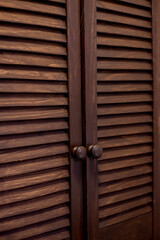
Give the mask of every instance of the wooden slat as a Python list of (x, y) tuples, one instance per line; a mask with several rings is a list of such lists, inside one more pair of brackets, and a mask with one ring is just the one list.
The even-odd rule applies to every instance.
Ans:
[(121, 2), (125, 2), (126, 3), (135, 5), (144, 7), (151, 8), (151, 1), (147, 0), (120, 0)]
[(31, 212), (41, 210), (46, 208), (51, 207), (65, 203), (67, 203), (69, 200), (69, 193), (66, 192), (66, 193), (57, 194), (57, 193), (42, 197), (31, 200), (20, 202), (16, 203), (18, 204), (6, 205), (0, 208), (0, 217), (1, 219), (17, 215)]
[(48, 184), (47, 182), (46, 186), (42, 185), (39, 186), (35, 188), (31, 187), (28, 187), (23, 190), (19, 189), (17, 191), (13, 191), (2, 194), (1, 195), (1, 199), (0, 203), (3, 205), (4, 204), (11, 204), (21, 201), (28, 200), (39, 197), (42, 197), (49, 194), (57, 193), (61, 191), (64, 191), (69, 190), (69, 185), (68, 181), (63, 181), (65, 182), (58, 182), (55, 184)]
[(101, 228), (106, 227), (111, 225), (116, 224), (123, 221), (133, 218), (134, 218), (141, 215), (148, 213), (152, 211), (152, 207), (150, 206), (144, 206), (146, 207), (141, 208), (143, 207), (136, 209), (133, 210), (133, 211), (122, 214), (120, 214), (122, 215), (118, 217), (116, 216), (108, 220), (107, 220), (100, 222), (99, 227)]
[(145, 164), (150, 163), (152, 163), (153, 159), (151, 155), (147, 155), (143, 156), (135, 156), (127, 158), (121, 158), (114, 160), (116, 159), (109, 161), (110, 160), (104, 161), (99, 161), (98, 167), (98, 171), (101, 172), (107, 171), (114, 170), (118, 169), (131, 167)]
[(56, 18), (43, 16), (44, 17), (37, 15), (33, 14), (23, 13), (16, 11), (18, 12), (2, 11), (1, 9), (0, 20), (0, 21), (4, 22), (15, 23), (26, 24), (45, 27), (48, 27), (62, 29), (66, 29), (66, 25), (64, 20)]
[[(120, 191), (127, 189), (129, 189), (133, 187), (141, 186), (149, 183), (152, 183), (152, 176), (148, 175), (144, 175), (144, 176), (137, 177), (135, 178), (131, 178), (120, 180), (117, 182), (117, 181), (113, 183), (107, 184), (103, 184), (99, 186), (99, 190), (100, 194), (105, 194), (113, 192)], [(106, 175), (106, 180), (107, 178), (107, 173)], [(102, 183), (104, 183), (103, 181)]]
[[(114, 149), (114, 151), (112, 150), (108, 150), (107, 148), (106, 152), (105, 150), (101, 159), (101, 160), (105, 160), (114, 158), (123, 157), (133, 156), (141, 154), (152, 153), (153, 149), (152, 150), (152, 146), (148, 145), (141, 145), (137, 146), (132, 146), (120, 148)], [(142, 173), (143, 175), (143, 170)]]
[(148, 61), (147, 63), (147, 61), (125, 60), (121, 60), (113, 59), (115, 60), (108, 59), (110, 60), (98, 60), (97, 64), (98, 69), (112, 70), (135, 70), (151, 70), (152, 68), (152, 63)]
[(16, 217), (16, 222), (14, 217), (6, 220), (0, 221), (0, 230), (1, 232), (4, 231), (12, 230), (13, 229), (22, 227), (33, 224), (48, 220), (59, 217), (67, 215), (70, 213), (69, 207), (66, 205), (64, 205), (56, 207), (46, 209), (42, 211), (30, 214), (31, 215), (22, 215), (18, 217)]
[(35, 96), (31, 95), (16, 95), (12, 94), (14, 95), (3, 96), (5, 95), (0, 95), (0, 107), (18, 107), (27, 106), (25, 107), (34, 106), (64, 106), (68, 105), (68, 101), (67, 97), (59, 95), (53, 96), (55, 95), (39, 95), (38, 93), (38, 96), (34, 95)]
[(66, 60), (62, 59), (59, 59), (52, 56), (34, 55), (23, 54), (11, 53), (2, 53), (0, 59), (0, 64), (10, 64), (19, 65), (36, 66), (46, 67), (59, 68), (67, 68), (67, 65)]
[(4, 237), (13, 239), (20, 240), (23, 238), (29, 238), (35, 236), (39, 234), (42, 234), (46, 232), (50, 232), (55, 230), (60, 229), (64, 227), (68, 227), (70, 224), (69, 218), (67, 217), (68, 218), (57, 219), (51, 220), (47, 222), (43, 223), (40, 223), (21, 230), (21, 229), (17, 231), (8, 232), (4, 234), (1, 234), (2, 238), (4, 235)]
[[(152, 166), (148, 165), (141, 165), (143, 166), (139, 166), (133, 167), (129, 169), (119, 170), (112, 172), (103, 173), (99, 174), (99, 182), (102, 183), (112, 181), (123, 179), (131, 177), (139, 176), (145, 174), (151, 173), (152, 171)], [(103, 191), (105, 194), (105, 190), (103, 186), (101, 188), (100, 186), (99, 194), (103, 194)], [(106, 190), (107, 192), (107, 189)]]
[[(42, 63), (42, 59), (46, 59), (47, 62), (50, 58), (50, 61), (55, 61), (53, 55), (52, 57), (46, 56), (36, 56), (30, 55), (28, 54), (32, 52), (35, 53), (41, 53), (58, 55), (62, 55), (66, 56), (67, 54), (66, 47), (65, 47), (62, 45), (54, 43), (49, 43), (32, 41), (32, 42), (24, 40), (20, 40), (18, 41), (11, 39), (10, 41), (4, 40), (0, 40), (0, 50), (7, 51), (18, 51), (27, 52), (27, 55), (23, 55), (21, 52), (21, 56), (19, 53), (13, 53), (15, 52), (9, 53), (1, 52), (1, 56), (4, 62), (6, 58), (6, 62), (7, 60), (7, 58), (11, 58), (11, 61), (13, 61), (13, 56), (17, 56), (14, 59), (16, 65), (16, 59), (18, 60), (22, 55), (24, 59), (25, 58), (27, 57), (30, 59), (35, 59), (33, 64), (34, 66), (36, 62), (37, 64), (37, 57), (39, 58), (40, 63)], [(25, 61), (25, 59), (21, 61)], [(44, 63), (44, 67), (46, 66)], [(62, 62), (63, 64), (63, 59)]]
[(115, 115), (120, 114), (135, 113), (152, 112), (153, 109), (151, 104), (132, 104), (134, 105), (129, 104), (123, 105), (124, 104), (120, 105), (106, 106), (104, 106), (98, 107), (98, 116), (108, 115), (117, 114)]
[(64, 119), (50, 119), (46, 120), (29, 121), (13, 122), (5, 122), (0, 124), (0, 135), (18, 134), (27, 133), (38, 132), (56, 130), (63, 130), (68, 129), (68, 121)]
[[(67, 156), (50, 156), (52, 157), (41, 158), (28, 161), (21, 162), (10, 164), (1, 165), (0, 170), (0, 174), (1, 178), (12, 177), (18, 175), (20, 175), (35, 172), (43, 170), (47, 170), (55, 168), (67, 166), (69, 165), (69, 161)], [(28, 184), (27, 182), (26, 184)]]
[(42, 69), (34, 70), (33, 68), (28, 70), (27, 69), (23, 69), (11, 68), (8, 66), (6, 67), (2, 66), (4, 67), (0, 69), (0, 79), (6, 79), (4, 78), (11, 79), (21, 79), (41, 80), (46, 80), (51, 81), (49, 80), (63, 81), (67, 81), (67, 76), (66, 72), (56, 72), (55, 70), (49, 69), (43, 71)]
[(121, 126), (109, 128), (104, 128), (98, 129), (98, 138), (109, 137), (125, 135), (133, 134), (144, 133), (152, 133), (153, 129), (152, 125), (146, 124), (140, 124), (138, 125), (133, 125)]
[(152, 84), (144, 82), (138, 83), (134, 82), (133, 84), (133, 82), (129, 83), (124, 82), (120, 83), (98, 83), (98, 88), (97, 86), (98, 90), (97, 88), (98, 93), (117, 92), (143, 92), (147, 91), (146, 92), (150, 91), (151, 93), (152, 89), (153, 91)]
[(122, 5), (117, 2), (107, 1), (108, 2), (102, 1), (101, 0), (97, 2), (97, 7), (104, 10), (104, 9), (106, 10), (110, 10), (122, 13), (127, 14), (138, 16), (144, 17), (147, 18), (151, 18), (151, 12), (145, 9), (143, 9), (137, 8), (132, 6)]
[(65, 8), (58, 6), (51, 5), (47, 4), (39, 3), (35, 1), (34, 2), (34, 3), (29, 2), (25, 1), (20, 1), (14, 0), (14, 2), (11, 0), (4, 0), (6, 1), (1, 0), (0, 3), (0, 7), (4, 7), (9, 8), (23, 10), (34, 12), (43, 13), (49, 14), (62, 16), (66, 16), (66, 13)]
[(61, 82), (61, 83), (48, 82), (44, 81), (36, 82), (38, 81), (25, 81), (9, 80), (11, 81), (5, 80), (1, 81), (0, 79), (0, 92), (5, 93), (66, 93), (68, 92), (68, 88), (66, 83)]
[(105, 73), (98, 72), (97, 79), (99, 81), (151, 81), (153, 80), (152, 73), (149, 73), (145, 71), (143, 72), (137, 72), (133, 71), (131, 72), (117, 72), (119, 73), (115, 72)]
[(58, 131), (55, 132), (39, 133), (26, 134), (18, 136), (18, 135), (0, 137), (0, 149), (18, 148), (19, 147), (31, 146), (45, 144), (63, 142), (65, 142), (69, 140), (68, 133), (63, 131), (64, 132)]
[(106, 195), (106, 197), (104, 194), (104, 197), (100, 197), (99, 204), (100, 207), (107, 206), (105, 205), (113, 204), (119, 202), (128, 200), (134, 198), (142, 196), (146, 194), (152, 193), (152, 186), (150, 185), (144, 185), (144, 186), (127, 190), (123, 192), (124, 191), (120, 192), (119, 192), (115, 194), (109, 195), (111, 196)]
[(70, 238), (70, 232), (69, 230), (65, 228), (64, 230), (64, 228), (56, 231), (54, 231), (44, 234), (38, 235), (34, 237), (32, 237), (32, 240), (54, 240), (52, 239), (57, 240), (63, 240), (61, 239), (69, 240)]
[[(109, 94), (105, 94), (105, 93), (102, 95), (99, 94), (97, 99), (97, 103), (99, 104), (103, 104), (120, 103), (130, 103), (147, 102), (151, 102), (153, 101), (153, 97), (152, 94), (151, 94), (146, 91), (146, 93), (121, 93), (115, 94), (117, 93)], [(128, 87), (124, 85), (124, 90), (128, 89), (126, 88)], [(118, 84), (115, 84), (115, 88), (116, 86)], [(120, 88), (120, 85), (119, 86)]]
[(126, 136), (112, 137), (99, 139), (99, 141), (98, 141), (100, 146), (105, 149), (106, 148), (118, 147), (125, 146), (133, 145), (137, 144), (148, 143), (152, 143), (153, 139), (152, 135), (146, 134), (138, 134), (140, 135)]
[[(52, 41), (58, 42), (65, 43), (67, 42), (66, 35), (63, 33), (59, 31), (50, 31), (46, 29), (44, 35), (44, 31), (37, 28), (25, 27), (25, 29), (20, 26), (17, 26), (5, 25), (1, 23), (0, 34), (0, 36), (11, 37), (21, 38), (28, 39)], [(10, 41), (11, 46), (13, 46), (12, 42)], [(9, 47), (10, 47), (9, 43), (8, 46)], [(53, 50), (51, 49), (50, 49), (51, 51)]]
[[(1, 156), (0, 163), (5, 163), (21, 161), (37, 158), (39, 158), (56, 155), (61, 154), (69, 153), (68, 144), (62, 144), (56, 144), (44, 145), (32, 147), (22, 148), (21, 149), (2, 151), (0, 152)], [(14, 154), (14, 159), (13, 157)]]
[[(151, 60), (152, 58), (152, 53), (148, 51), (135, 50), (117, 49), (119, 50), (112, 48), (98, 48), (97, 52), (97, 56), (103, 58), (115, 58), (130, 59), (134, 59)], [(130, 44), (129, 41), (128, 44)]]
[(113, 13), (115, 14), (108, 12), (107, 13), (101, 12), (97, 12), (97, 19), (103, 21), (111, 22), (115, 23), (119, 23), (131, 26), (141, 27), (145, 28), (150, 29), (152, 28), (151, 21), (149, 21), (142, 19), (135, 18), (133, 17), (125, 16), (118, 14), (120, 15)]
[(118, 206), (114, 206), (103, 209), (100, 209), (99, 213), (99, 217), (100, 219), (103, 218), (108, 217), (112, 215), (117, 214), (121, 212), (130, 210), (136, 207), (142, 206), (148, 203), (151, 203), (152, 201), (152, 197), (150, 196), (144, 196), (144, 197), (130, 201), (126, 203), (119, 204)]
[(152, 115), (146, 114), (133, 114), (129, 115), (125, 115), (113, 116), (108, 117), (110, 116), (98, 118), (98, 127), (102, 126), (106, 126), (123, 125), (127, 124), (144, 123), (151, 123), (152, 121)]
[[(69, 185), (68, 181), (62, 181), (64, 182), (59, 182), (50, 184), (46, 183), (45, 186), (43, 185), (36, 187), (30, 187), (24, 188), (24, 190), (19, 189), (15, 191), (8, 192), (3, 194), (1, 194), (0, 202), (2, 205), (5, 204), (11, 204), (21, 201), (29, 200), (35, 198), (44, 196), (50, 194), (57, 193), (63, 191), (69, 190)], [(8, 182), (9, 185), (11, 183), (9, 182)], [(40, 176), (43, 177), (43, 176), (44, 175)], [(55, 180), (57, 180), (56, 177)], [(54, 180), (53, 177), (52, 179)], [(7, 182), (6, 184), (7, 186)], [(12, 186), (14, 186), (13, 184)], [(45, 175), (44, 176), (45, 178)], [(63, 175), (62, 176), (63, 178)], [(47, 179), (46, 180), (47, 182)], [(7, 187), (6, 188), (7, 190)], [(14, 187), (13, 188), (14, 190)]]
[[(129, 38), (119, 37), (114, 38), (116, 37), (104, 36), (98, 36), (97, 39), (97, 43), (98, 45), (107, 46), (119, 47), (123, 47), (128, 48), (126, 47), (133, 48), (149, 49), (153, 49), (152, 48), (151, 42), (142, 40), (137, 40), (139, 39), (133, 40)], [(114, 58), (114, 55), (113, 56)]]
[(25, 120), (39, 119), (56, 118), (54, 119), (63, 117), (65, 118), (68, 117), (68, 113), (67, 109), (63, 108), (38, 108), (34, 109), (32, 108), (28, 109), (28, 108), (26, 109), (10, 109), (8, 112), (8, 109), (1, 109), (0, 120), (1, 121), (8, 121)]
[[(152, 37), (152, 33), (143, 29), (137, 29), (133, 27), (124, 26), (112, 24), (111, 23), (107, 24), (98, 23), (97, 26), (97, 32), (99, 33), (103, 33), (115, 35), (128, 36), (137, 37), (147, 39), (151, 39)], [(0, 32), (1, 34), (1, 30)]]

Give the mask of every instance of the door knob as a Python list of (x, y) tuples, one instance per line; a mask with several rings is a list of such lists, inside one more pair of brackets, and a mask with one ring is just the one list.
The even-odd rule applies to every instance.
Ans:
[(72, 153), (73, 157), (79, 160), (85, 160), (87, 152), (85, 147), (83, 146), (76, 147), (78, 146), (74, 147), (72, 150)]
[(91, 145), (88, 147), (88, 151), (89, 155), (93, 158), (96, 158), (97, 159), (101, 157), (103, 153), (103, 151), (102, 147), (101, 147), (98, 145)]

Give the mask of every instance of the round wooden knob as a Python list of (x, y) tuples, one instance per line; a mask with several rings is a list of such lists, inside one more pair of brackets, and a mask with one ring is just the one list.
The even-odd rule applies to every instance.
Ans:
[(91, 145), (90, 147), (89, 145), (88, 151), (90, 156), (97, 159), (101, 157), (103, 153), (103, 149), (98, 145)]
[(79, 160), (85, 160), (86, 158), (86, 148), (83, 146), (76, 147), (78, 146), (74, 147), (72, 151), (73, 157)]

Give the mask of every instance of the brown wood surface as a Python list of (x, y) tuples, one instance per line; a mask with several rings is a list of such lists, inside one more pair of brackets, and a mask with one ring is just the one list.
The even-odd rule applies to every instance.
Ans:
[[(83, 88), (83, 137), (85, 145), (87, 148), (91, 145), (97, 144), (97, 105), (96, 107), (97, 99), (97, 84), (96, 80), (97, 72), (97, 65), (96, 41), (96, 0), (83, 0), (81, 9), (82, 9), (81, 17), (82, 35), (82, 74)], [(85, 226), (85, 239), (90, 240), (98, 240), (98, 192), (97, 169), (97, 160), (91, 157), (87, 157), (86, 161), (85, 186), (85, 213), (86, 217)]]
[(83, 161), (73, 158), (72, 153), (72, 149), (77, 146), (82, 146), (82, 122), (81, 89), (81, 52), (80, 46), (81, 48), (80, 29), (80, 1), (68, 0), (67, 3), (67, 19), (68, 21), (67, 25), (68, 33), (68, 67), (69, 89), (69, 122), (70, 144), (70, 170), (71, 178), (70, 176), (71, 198), (71, 221), (70, 219), (71, 225), (71, 239), (83, 240), (83, 174), (82, 169), (83, 165)]
[[(76, 211), (76, 220), (80, 226), (81, 218), (78, 214), (82, 215), (82, 211), (77, 211), (77, 205), (82, 205), (82, 201), (71, 203), (71, 197), (70, 193), (71, 189), (70, 181), (71, 174), (70, 169), (70, 144), (73, 144), (74, 139), (70, 138), (69, 131), (72, 132), (73, 125), (69, 123), (69, 116), (71, 120), (77, 112), (68, 111), (70, 104), (76, 100), (70, 82), (72, 82), (72, 61), (69, 57), (73, 54), (75, 60), (78, 53), (67, 47), (68, 41), (70, 42), (73, 37), (68, 35), (66, 29), (72, 30), (71, 26), (67, 26), (68, 19), (74, 17), (70, 11), (67, 11), (66, 1), (61, 0), (49, 1), (8, 1), (0, 1), (0, 14), (1, 18), (0, 39), (1, 60), (0, 75), (0, 95), (1, 101), (0, 110), (1, 114), (0, 125), (0, 137), (1, 141), (0, 158), (0, 167), (1, 171), (0, 182), (0, 239), (58, 239), (67, 239), (71, 237), (72, 224), (71, 221), (71, 209)], [(79, 177), (76, 188), (72, 187), (73, 191), (83, 188)], [(79, 75), (80, 67), (77, 62)], [(77, 43), (75, 40), (75, 47)]]
[[(97, 0), (97, 103), (97, 131), (98, 143), (103, 149), (103, 155), (98, 161), (98, 177), (99, 185), (98, 189), (99, 197), (99, 239), (142, 239), (141, 228), (146, 228), (144, 239), (150, 240), (152, 236), (151, 228), (152, 224), (151, 220), (148, 222), (149, 226), (145, 226), (145, 219), (140, 216), (152, 212), (152, 207), (153, 201), (152, 197), (153, 189), (153, 181), (152, 177), (153, 169), (152, 165), (153, 161), (153, 95), (153, 80), (152, 71), (153, 67), (152, 60), (152, 20), (151, 1), (142, 0), (140, 1), (134, 0), (130, 1), (126, 0), (115, 1), (109, 0)], [(133, 224), (134, 233), (130, 229), (126, 229), (126, 225), (131, 229), (130, 222), (134, 223)], [(140, 219), (138, 223), (134, 219)], [(113, 234), (110, 229), (114, 230)]]
[(153, 224), (154, 240), (159, 240), (160, 238), (160, 230), (159, 226), (160, 218), (160, 197), (159, 193), (160, 183), (160, 164), (159, 160), (160, 148), (160, 135), (159, 130), (160, 126), (159, 124), (160, 114), (159, 107), (160, 97), (159, 93), (160, 85), (160, 74), (159, 70), (160, 58), (160, 32), (159, 28), (160, 12), (160, 2), (156, 0), (153, 0), (152, 3), (153, 26), (152, 35), (153, 33), (153, 74), (154, 80), (153, 84), (154, 90), (154, 190), (153, 195), (154, 201)]
[(152, 239), (152, 215), (150, 212), (139, 217), (135, 217), (134, 219), (117, 224), (108, 228), (104, 228), (100, 230), (99, 235), (99, 239), (105, 240), (106, 239), (106, 235), (109, 239), (116, 240), (140, 240), (148, 240)]

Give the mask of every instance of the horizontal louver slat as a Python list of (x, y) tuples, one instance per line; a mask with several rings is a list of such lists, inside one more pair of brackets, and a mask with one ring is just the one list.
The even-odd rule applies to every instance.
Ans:
[(130, 219), (152, 211), (152, 166), (153, 160), (152, 156), (153, 152), (153, 139), (152, 135), (153, 131), (152, 121), (153, 107), (152, 44), (152, 21), (151, 2), (146, 0), (130, 0), (132, 1), (124, 0), (117, 1), (109, 0), (97, 0), (97, 119), (97, 142), (103, 149), (103, 155), (98, 161), (99, 200), (99, 228), (104, 228)]
[(20, 239), (57, 239), (70, 238), (70, 185), (69, 180), (70, 176), (69, 169), (69, 137), (68, 130), (69, 126), (68, 105), (68, 83), (67, 44), (66, 0), (42, 1), (14, 1), (9, 0), (3, 1), (0, 0), (0, 19), (1, 23), (0, 34), (1, 65), (0, 70), (0, 139), (1, 143), (0, 152), (0, 170), (1, 174), (0, 179), (0, 232), (1, 238)]

